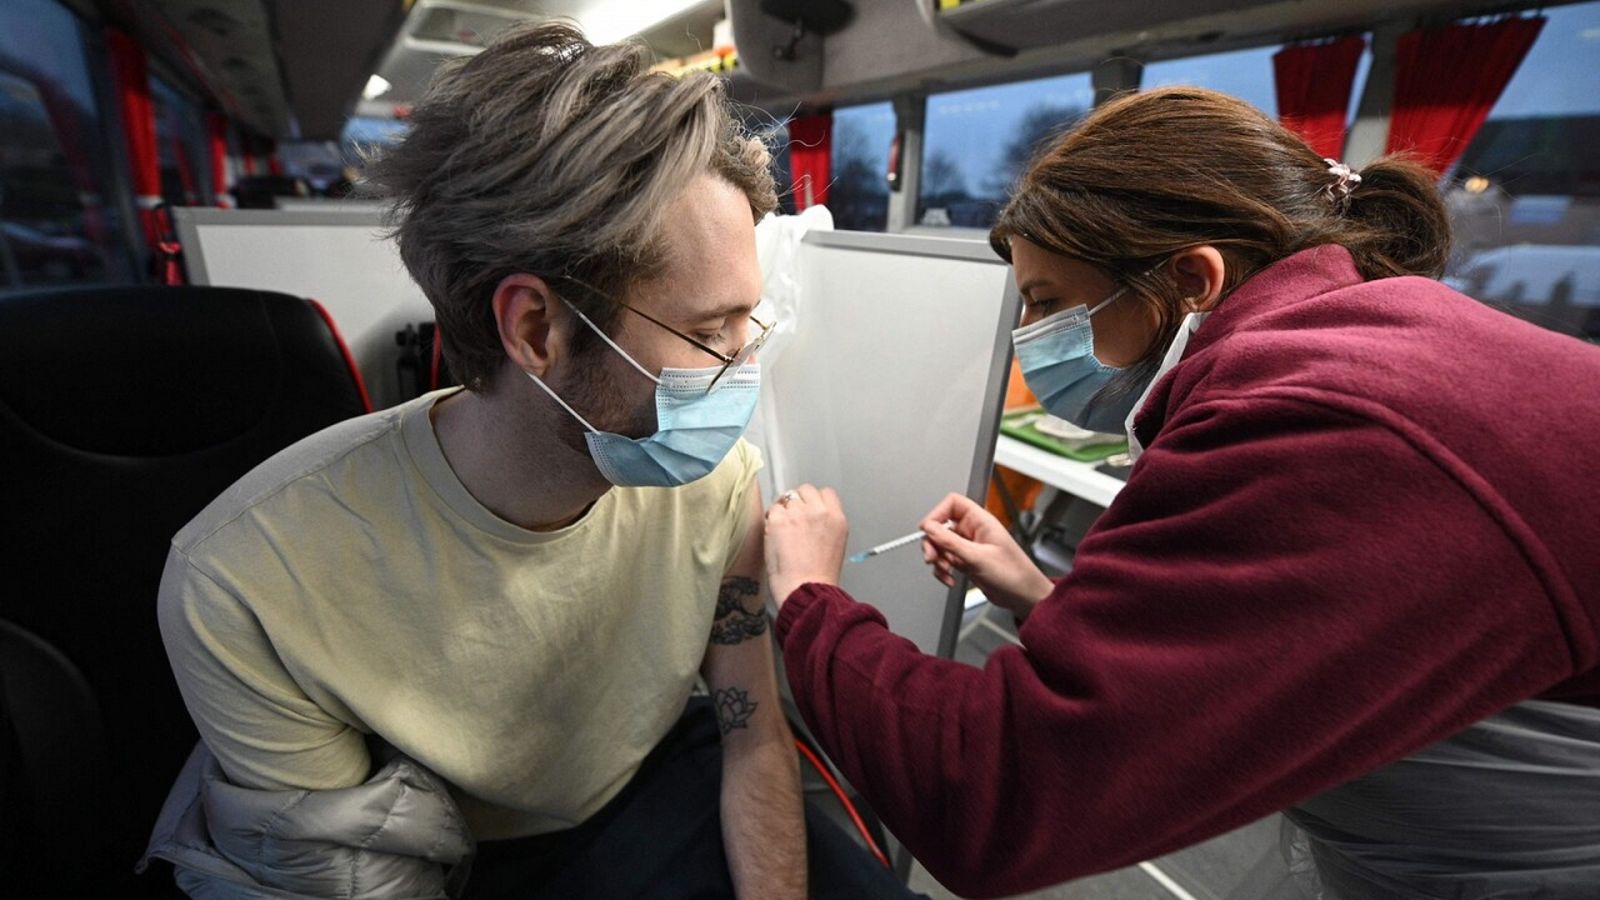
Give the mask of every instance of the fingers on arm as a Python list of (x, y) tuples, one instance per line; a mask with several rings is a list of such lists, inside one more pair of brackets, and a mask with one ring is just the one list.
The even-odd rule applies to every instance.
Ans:
[(806, 482), (785, 493), (794, 497), (789, 503), (777, 502), (767, 511), (769, 516), (780, 511), (784, 514), (795, 514), (812, 517), (820, 516), (843, 521), (845, 517), (841, 498), (834, 489), (826, 487), (821, 488)]

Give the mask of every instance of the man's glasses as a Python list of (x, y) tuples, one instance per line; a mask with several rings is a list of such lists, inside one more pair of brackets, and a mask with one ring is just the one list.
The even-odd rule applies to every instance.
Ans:
[(686, 334), (652, 316), (625, 303), (618, 301), (620, 306), (668, 331), (722, 362), (722, 367), (708, 385), (707, 394), (716, 389), (728, 373), (736, 371), (755, 356), (771, 336), (773, 327), (752, 315), (750, 319), (760, 330), (758, 334), (732, 355), (725, 354)]
[[(763, 322), (753, 315), (749, 318), (760, 330), (756, 336), (733, 354), (725, 354), (709, 346), (697, 339), (624, 302), (609, 298), (623, 308), (670, 332), (721, 362), (722, 366), (707, 387), (706, 393), (710, 393), (725, 382), (725, 377), (731, 372), (735, 372), (756, 355), (772, 335), (774, 325)], [(581, 286), (597, 296), (605, 297), (606, 295), (584, 282), (570, 276), (562, 276), (562, 280), (570, 281)]]

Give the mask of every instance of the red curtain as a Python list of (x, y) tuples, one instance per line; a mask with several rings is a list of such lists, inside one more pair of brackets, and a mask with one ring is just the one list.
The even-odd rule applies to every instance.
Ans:
[(221, 113), (209, 112), (206, 120), (214, 199), (219, 207), (231, 207), (232, 203), (228, 193), (232, 188), (228, 180), (227, 120)]
[(828, 197), (828, 187), (831, 177), (831, 113), (791, 119), (788, 125), (789, 141), (789, 157), (794, 203), (797, 212), (814, 205), (826, 205)]
[(1455, 25), (1412, 31), (1400, 37), (1396, 53), (1393, 109), (1386, 151), (1411, 153), (1442, 175), (1465, 150), (1542, 29), (1545, 18), (1537, 17), (1511, 18), (1485, 24)]
[(150, 91), (146, 59), (143, 49), (130, 37), (119, 29), (107, 28), (107, 41), (114, 85), (128, 148), (133, 188), (136, 195), (140, 222), (148, 246), (155, 252), (161, 238), (159, 226), (154, 213), (155, 207), (162, 201), (154, 108)]
[(1287, 46), (1274, 54), (1273, 61), (1277, 101), (1280, 120), (1284, 126), (1300, 135), (1319, 156), (1336, 159), (1342, 157), (1349, 101), (1357, 66), (1366, 41), (1361, 36), (1348, 36), (1329, 42)]

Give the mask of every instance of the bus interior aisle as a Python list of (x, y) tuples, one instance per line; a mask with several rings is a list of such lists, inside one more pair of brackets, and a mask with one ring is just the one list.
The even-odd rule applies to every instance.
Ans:
[[(734, 343), (657, 321), (719, 364), (703, 393), (762, 374), (741, 433), (765, 462), (747, 466), (763, 509), (786, 508), (805, 481), (849, 483), (850, 550), (906, 532), (939, 497), (964, 494), (991, 512), (1050, 580), (1070, 574), (1080, 543), (1117, 499), (1138, 454), (1120, 420), (1090, 433), (1060, 419), (1028, 388), (1011, 334), (1034, 300), (995, 225), (1033, 162), (1096, 109), (1158, 89), (1190, 85), (1243, 101), (1305, 141), (1332, 204), (1347, 203), (1364, 167), (1396, 152), (1419, 164), (1437, 187), (1452, 238), (1439, 283), (1553, 334), (1600, 343), (1600, 0), (1160, 0), (0, 0), (0, 465), (10, 499), (0, 525), (8, 589), (0, 593), (0, 897), (182, 897), (167, 860), (134, 874), (174, 782), (199, 738), (158, 626), (156, 600), (175, 534), (262, 462), (339, 423), (482, 381), (439, 324), (437, 279), (469, 267), (463, 257), (399, 250), (400, 216), (377, 182), (380, 162), (415, 133), (436, 74), (469, 70), (506, 30), (561, 19), (596, 45), (633, 41), (660, 84), (714, 77), (742, 133), (767, 147), (777, 209), (755, 229), (760, 299)], [(1312, 890), (1277, 813), (1131, 866), (1121, 861), (1018, 897), (1172, 900), (1299, 900)], [(912, 549), (842, 571), (852, 595), (904, 593), (875, 603), (891, 630), (924, 653), (980, 669), (1023, 646), (1017, 619), (964, 582), (934, 583)], [(780, 652), (777, 679), (802, 771), (802, 790), (876, 868), (935, 900), (957, 897), (933, 875), (949, 860), (914, 859), (869, 802), (878, 785), (851, 784), (786, 679)], [(299, 722), (355, 719), (311, 679), (287, 676)], [(618, 175), (561, 194), (598, 217), (626, 204), (591, 196)], [(712, 226), (661, 209), (652, 225), (684, 241)], [(744, 628), (782, 648), (772, 599)], [(463, 485), (444, 499), (518, 531)], [(732, 264), (697, 273), (712, 298), (740, 276)], [(1600, 398), (1600, 386), (1548, 383), (1542, 394)], [(699, 688), (718, 715), (735, 715), (711, 676)], [(170, 810), (163, 827), (197, 822), (192, 809)], [(569, 96), (576, 121), (600, 91)], [(475, 184), (452, 156), (437, 169)], [(1173, 724), (1165, 739), (1178, 754), (1186, 726)], [(570, 567), (593, 575), (612, 563), (601, 558)], [(633, 178), (669, 153), (630, 162)], [(247, 863), (210, 872), (249, 878)], [(645, 372), (670, 397), (676, 382)]]

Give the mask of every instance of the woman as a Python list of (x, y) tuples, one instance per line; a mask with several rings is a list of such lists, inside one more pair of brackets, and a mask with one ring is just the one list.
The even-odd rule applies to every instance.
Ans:
[(1182, 87), (1134, 95), (1102, 106), (1033, 164), (992, 231), (994, 249), (1012, 264), (1026, 307), (1013, 341), (1027, 380), (1052, 413), (1099, 431), (1126, 428), (1138, 459), (1124, 489), (1080, 545), (1072, 573), (1053, 585), (979, 505), (953, 495), (927, 515), (924, 555), (944, 584), (965, 573), (995, 603), (1022, 618), (1021, 646), (998, 650), (982, 670), (924, 656), (836, 586), (847, 527), (837, 496), (805, 485), (768, 511), (765, 549), (790, 681), (804, 715), (835, 760), (933, 874), (957, 891), (982, 897), (1016, 892), (1157, 856), (1288, 807), (1289, 888), (1324, 897), (1595, 897), (1600, 889), (1600, 427), (1600, 349), (1510, 318), (1439, 284), (1450, 236), (1432, 174), (1400, 159), (1380, 159), (1358, 173), (1331, 161), (1249, 106), (1217, 93)]

